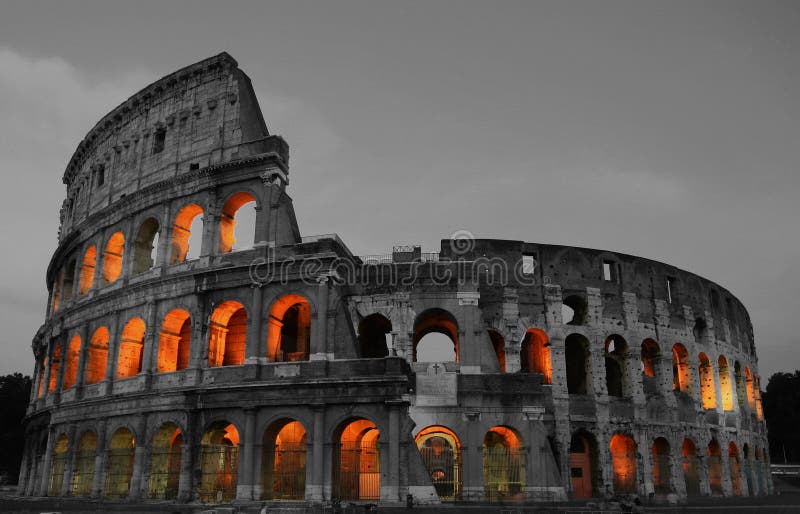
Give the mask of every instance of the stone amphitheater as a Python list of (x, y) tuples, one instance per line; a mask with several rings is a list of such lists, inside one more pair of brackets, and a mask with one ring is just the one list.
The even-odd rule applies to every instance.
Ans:
[[(35, 381), (29, 407), (19, 495), (74, 497), (132, 501), (227, 503), (232, 501), (417, 503), (462, 502), (546, 502), (630, 493), (655, 502), (698, 496), (760, 495), (771, 491), (753, 331), (747, 311), (730, 292), (709, 280), (657, 261), (608, 251), (507, 240), (474, 239), (461, 232), (441, 241), (440, 251), (423, 253), (419, 246), (397, 247), (385, 255), (355, 256), (336, 235), (301, 236), (288, 192), (289, 144), (269, 133), (249, 79), (230, 55), (223, 53), (177, 71), (144, 88), (101, 119), (78, 146), (62, 176), (68, 193), (61, 209), (58, 244), (45, 275), (49, 298), (45, 321), (34, 337)], [(251, 216), (251, 230), (243, 234), (243, 216)]]

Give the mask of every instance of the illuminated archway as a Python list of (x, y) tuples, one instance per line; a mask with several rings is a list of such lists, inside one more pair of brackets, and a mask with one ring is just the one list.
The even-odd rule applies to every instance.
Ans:
[(493, 349), (497, 358), (501, 373), (506, 371), (505, 341), (503, 337), (498, 331), (490, 329), (488, 332)]
[(123, 330), (120, 343), (116, 377), (119, 379), (133, 377), (141, 372), (143, 345), (144, 345), (145, 325), (142, 319), (135, 317), (128, 321)]
[(71, 339), (66, 352), (64, 375), (62, 387), (64, 389), (74, 387), (77, 375), (77, 371), (80, 355), (81, 339), (79, 335), (74, 335)]
[(191, 326), (190, 316), (188, 312), (182, 309), (175, 309), (166, 314), (162, 323), (160, 330), (157, 368), (159, 372), (172, 372), (188, 368), (190, 352)]
[(636, 444), (632, 437), (619, 433), (612, 436), (610, 443), (610, 448), (612, 460), (613, 474), (613, 489), (616, 494), (635, 494), (637, 487), (637, 473)]
[(52, 311), (53, 313), (57, 312), (59, 307), (61, 295), (62, 282), (63, 278), (63, 270), (58, 273), (58, 274), (53, 284), (53, 290)]
[(105, 326), (100, 326), (94, 333), (90, 340), (86, 362), (85, 375), (85, 384), (93, 384), (102, 381), (105, 377), (108, 355), (109, 332)]
[(684, 476), (687, 496), (698, 496), (700, 493), (700, 483), (698, 459), (696, 446), (691, 439), (685, 438), (683, 442), (681, 451)]
[(526, 475), (525, 449), (521, 436), (513, 429), (503, 426), (491, 427), (484, 437), (483, 444), (483, 463), (484, 491), (485, 499), (492, 502), (503, 501), (523, 501), (525, 497), (524, 489), (526, 482)]
[(606, 375), (606, 384), (608, 395), (616, 397), (623, 397), (627, 389), (627, 368), (626, 364), (627, 342), (620, 336), (615, 334), (610, 336), (605, 340), (604, 347), (604, 359)]
[(573, 433), (570, 443), (569, 452), (570, 456), (569, 463), (573, 497), (576, 498), (590, 498), (597, 495), (598, 491), (597, 481), (599, 477), (598, 469), (597, 450), (596, 440), (589, 434), (581, 432)]
[(426, 427), (417, 434), (415, 441), (425, 467), (429, 475), (440, 500), (445, 501), (455, 501), (461, 498), (462, 482), (461, 446), (459, 437), (453, 431), (446, 427), (437, 425)]
[(734, 406), (732, 385), (731, 380), (731, 374), (727, 360), (723, 355), (720, 355), (718, 359), (718, 372), (723, 411), (733, 411)]
[(113, 433), (107, 452), (107, 466), (106, 471), (105, 494), (106, 498), (123, 498), (127, 497), (129, 493), (134, 461), (134, 448), (135, 444), (134, 439), (130, 431), (125, 428), (120, 428)]
[(63, 433), (56, 441), (53, 450), (53, 457), (50, 472), (50, 478), (48, 490), (48, 495), (52, 497), (61, 495), (66, 464), (66, 459), (68, 448), (68, 437)]
[(292, 361), (309, 361), (310, 349), (311, 315), (311, 308), (306, 298), (296, 294), (289, 294), (281, 297), (271, 307), (268, 320), (268, 356), (270, 360), (275, 362)]
[(754, 391), (756, 410), (757, 416), (759, 420), (764, 420), (761, 400), (760, 381), (759, 376), (754, 373), (753, 378)]
[(209, 326), (208, 367), (218, 366), (239, 365), (244, 364), (246, 342), (247, 316), (244, 306), (240, 303), (235, 301), (225, 301), (218, 306), (212, 314)]
[(691, 372), (689, 363), (688, 352), (685, 346), (680, 343), (676, 343), (672, 349), (673, 358), (672, 362), (673, 374), (673, 390), (683, 392), (689, 392), (691, 385)]
[(183, 262), (188, 259), (196, 258), (199, 254), (200, 246), (198, 242), (202, 240), (203, 222), (202, 220), (203, 210), (198, 204), (189, 204), (181, 209), (176, 216), (172, 229), (172, 236), (170, 260), (170, 264), (174, 264)]
[(252, 240), (248, 243), (244, 241), (245, 237), (238, 228), (240, 217), (248, 218), (246, 225), (252, 225), (253, 231), (254, 232), (256, 199), (249, 193), (243, 192), (238, 192), (230, 197), (223, 207), (219, 226), (220, 232), (219, 253), (225, 253), (235, 250), (247, 248), (253, 245), (254, 237), (254, 233), (250, 235)]
[(730, 442), (728, 448), (729, 470), (732, 487), (732, 492), (734, 496), (742, 496), (741, 472), (741, 468), (738, 448), (735, 442)]
[(425, 311), (418, 315), (414, 324), (414, 334), (413, 341), (415, 362), (453, 362), (459, 360), (458, 324), (454, 316), (443, 309), (433, 308)]
[(291, 419), (282, 419), (272, 423), (264, 433), (262, 450), (261, 481), (261, 489), (262, 499), (301, 500), (305, 499), (306, 475), (306, 457), (307, 433), (301, 422)]
[(380, 500), (380, 460), (379, 443), (380, 433), (375, 424), (367, 419), (359, 418), (342, 423), (334, 435), (333, 482), (333, 497), (342, 500)]
[(52, 393), (56, 388), (59, 369), (61, 365), (62, 357), (62, 344), (56, 343), (50, 363), (51, 368), (50, 377), (47, 390)]
[(527, 330), (522, 342), (520, 355), (521, 361), (521, 369), (526, 372), (539, 373), (543, 374), (543, 383), (548, 384), (552, 384), (552, 369), (550, 349), (551, 345), (548, 336), (543, 330), (532, 328)]
[(96, 261), (96, 255), (97, 253), (95, 245), (91, 245), (85, 250), (81, 268), (79, 288), (79, 294), (82, 295), (86, 294), (91, 288), (93, 284)]
[(91, 495), (94, 476), (94, 466), (97, 447), (97, 435), (90, 431), (87, 431), (80, 437), (76, 453), (74, 457), (75, 461), (74, 468), (71, 491), (71, 495), (77, 497), (86, 497)]
[(751, 411), (755, 411), (755, 399), (753, 383), (753, 378), (749, 366), (745, 366), (746, 391), (748, 404)]
[(141, 225), (134, 241), (133, 258), (133, 274), (140, 274), (152, 268), (156, 262), (157, 256), (159, 236), (159, 222), (154, 218), (148, 218)]
[(125, 238), (122, 232), (116, 232), (111, 236), (106, 244), (103, 254), (102, 281), (103, 285), (109, 284), (115, 282), (121, 276), (124, 251)]
[(149, 487), (148, 488), (148, 497), (155, 499), (164, 499), (168, 500), (177, 498), (178, 494), (182, 452), (184, 441), (183, 434), (176, 424), (169, 422), (162, 425), (153, 439), (152, 446)]
[(714, 370), (709, 358), (705, 353), (701, 352), (698, 357), (701, 395), (704, 409), (708, 410), (712, 410), (716, 408), (716, 396), (714, 380)]
[(708, 463), (709, 485), (712, 494), (723, 495), (722, 476), (722, 464), (721, 459), (722, 455), (720, 445), (716, 440), (712, 439), (707, 447)]
[(656, 378), (658, 366), (658, 360), (660, 356), (660, 349), (657, 342), (652, 339), (645, 339), (642, 343), (641, 349), (642, 371), (643, 376), (647, 377)]
[(359, 324), (358, 331), (358, 335), (360, 350), (360, 354), (362, 358), (382, 358), (389, 355), (387, 338), (391, 338), (392, 325), (390, 321), (383, 315), (376, 313), (364, 318)]
[(200, 463), (201, 475), (199, 487), (199, 494), (201, 501), (208, 503), (227, 503), (235, 498), (238, 479), (239, 433), (234, 425), (226, 421), (219, 421), (212, 424), (205, 433), (201, 441), (201, 448)]
[(584, 336), (580, 334), (570, 334), (565, 341), (565, 356), (568, 394), (588, 394), (589, 390), (590, 350), (589, 340)]
[(653, 459), (653, 480), (655, 493), (664, 495), (671, 493), (670, 480), (671, 469), (670, 460), (670, 446), (667, 440), (662, 437), (655, 439), (652, 449)]

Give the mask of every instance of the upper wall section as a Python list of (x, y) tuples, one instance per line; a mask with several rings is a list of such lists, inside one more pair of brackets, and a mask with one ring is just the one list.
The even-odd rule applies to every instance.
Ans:
[(79, 144), (66, 169), (63, 180), (67, 187), (67, 197), (62, 205), (59, 235), (60, 242), (87, 217), (139, 189), (186, 172), (264, 152), (260, 144), (269, 134), (249, 79), (230, 55), (222, 53), (170, 74), (139, 91), (100, 120)]

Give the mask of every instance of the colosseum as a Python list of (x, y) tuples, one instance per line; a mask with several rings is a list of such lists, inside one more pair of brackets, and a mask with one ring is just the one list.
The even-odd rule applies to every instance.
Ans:
[[(68, 192), (61, 210), (58, 244), (45, 275), (49, 296), (45, 322), (34, 337), (35, 379), (29, 407), (19, 495), (77, 497), (144, 502), (365, 502), (435, 504), (441, 502), (551, 502), (632, 493), (647, 501), (683, 501), (693, 496), (748, 496), (771, 492), (753, 332), (747, 310), (728, 290), (701, 277), (657, 261), (609, 251), (508, 240), (474, 239), (458, 234), (442, 240), (439, 252), (422, 252), (419, 246), (396, 247), (387, 255), (355, 256), (336, 234), (301, 236), (288, 192), (289, 146), (280, 136), (269, 133), (249, 79), (230, 55), (223, 53), (177, 71), (142, 89), (101, 119), (79, 144), (62, 176)], [(254, 230), (242, 234), (244, 215), (252, 216)]]

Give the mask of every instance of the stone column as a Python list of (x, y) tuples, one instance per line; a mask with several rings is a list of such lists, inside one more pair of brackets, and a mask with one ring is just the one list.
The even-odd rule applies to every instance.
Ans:
[(188, 411), (186, 418), (186, 430), (184, 433), (184, 443), (182, 446), (178, 493), (178, 501), (185, 503), (195, 499), (195, 484), (193, 484), (193, 478), (194, 462), (198, 453), (196, 431), (195, 426), (197, 423), (197, 412), (193, 411)]
[(100, 235), (96, 241), (96, 251), (94, 273), (91, 289), (87, 293), (98, 290), (103, 286), (102, 278), (104, 250), (104, 244), (106, 236), (106, 229), (102, 229)]
[(159, 236), (158, 247), (156, 255), (156, 261), (153, 263), (154, 267), (162, 268), (162, 273), (166, 267), (170, 263), (171, 243), (172, 238), (171, 221), (171, 207), (168, 203), (163, 207), (161, 224), (159, 228)]
[(324, 501), (323, 489), (324, 483), (324, 421), (325, 413), (324, 406), (318, 405), (314, 407), (314, 424), (312, 437), (311, 460), (312, 464), (310, 468), (311, 472), (311, 479), (307, 480), (308, 484), (306, 488), (306, 500), (313, 502), (319, 502)]
[(66, 456), (63, 481), (60, 496), (65, 497), (70, 495), (72, 490), (72, 482), (74, 470), (74, 466), (75, 454), (78, 450), (78, 443), (76, 440), (76, 428), (74, 425), (70, 425), (68, 429), (68, 450)]
[(475, 501), (484, 499), (484, 488), (482, 466), (482, 459), (483, 437), (479, 432), (481, 416), (479, 411), (472, 411), (470, 412), (464, 412), (462, 416), (467, 426), (467, 432), (466, 445), (462, 445), (462, 451), (464, 458), (463, 490), (462, 496), (465, 501)]
[(401, 402), (387, 402), (389, 410), (389, 430), (388, 459), (389, 467), (387, 475), (386, 484), (381, 486), (381, 500), (386, 501), (399, 501), (400, 477), (400, 414)]
[(107, 352), (107, 358), (104, 382), (105, 389), (104, 394), (108, 394), (112, 392), (116, 373), (118, 356), (120, 343), (120, 333), (119, 312), (117, 311), (112, 316), (108, 327), (109, 333), (109, 338)]
[(43, 380), (41, 366), (42, 368), (42, 360), (36, 357), (35, 361), (34, 374), (31, 395), (30, 403), (33, 404), (38, 401), (39, 397), (39, 390), (40, 384)]
[(249, 500), (253, 499), (254, 472), (254, 442), (256, 438), (256, 409), (248, 408), (244, 409), (245, 417), (244, 437), (240, 445), (241, 451), (241, 464), (239, 468), (241, 472), (238, 479), (236, 497), (237, 500)]
[(720, 463), (722, 470), (722, 482), (723, 496), (728, 497), (733, 496), (733, 490), (730, 471), (730, 461), (727, 449), (721, 446)]
[(26, 494), (27, 486), (32, 477), (30, 475), (30, 464), (34, 458), (31, 454), (32, 450), (31, 438), (29, 433), (26, 433), (25, 441), (23, 444), (23, 456), (20, 469), (20, 474), (18, 479), (17, 494), (23, 496)]
[(659, 390), (663, 396), (665, 404), (674, 411), (677, 407), (677, 400), (673, 391), (673, 383), (672, 360), (671, 348), (667, 351), (661, 348), (661, 353), (656, 362), (657, 369), (656, 372), (658, 382)]
[(157, 357), (157, 350), (159, 333), (157, 329), (156, 310), (156, 303), (152, 297), (147, 299), (146, 316), (146, 329), (142, 354), (142, 358), (141, 373), (146, 376), (146, 387), (149, 388), (150, 378), (154, 371), (155, 366), (154, 361)]
[(42, 385), (42, 397), (45, 397), (49, 395), (49, 385), (51, 380), (53, 364), (53, 359), (54, 357), (56, 344), (51, 342), (47, 348), (46, 362), (45, 371), (44, 382)]
[(317, 278), (318, 286), (317, 304), (316, 321), (317, 319), (316, 328), (312, 333), (310, 355), (310, 360), (329, 360), (333, 358), (332, 351), (328, 348), (327, 339), (328, 306), (329, 286), (329, 278), (326, 274)]
[(42, 474), (40, 484), (38, 484), (38, 496), (48, 496), (49, 482), (52, 465), (53, 453), (53, 448), (55, 441), (55, 427), (51, 424), (48, 428), (48, 436), (42, 468)]
[(141, 416), (136, 428), (136, 443), (134, 449), (134, 461), (129, 488), (129, 499), (136, 500), (141, 498), (142, 490), (144, 463), (146, 459), (149, 446), (147, 437), (147, 429), (146, 416)]
[(99, 498), (103, 496), (105, 484), (107, 453), (107, 449), (108, 445), (106, 439), (107, 422), (104, 418), (96, 421), (97, 441), (97, 453), (95, 458), (91, 497), (94, 498)]
[(200, 257), (209, 256), (217, 252), (219, 247), (219, 229), (221, 217), (220, 209), (216, 205), (216, 197), (212, 190), (208, 195), (208, 202), (207, 211), (203, 213), (203, 234), (201, 248)]
[(79, 353), (79, 360), (76, 373), (75, 386), (76, 393), (75, 394), (75, 400), (80, 399), (82, 396), (85, 378), (85, 369), (88, 356), (89, 341), (88, 336), (88, 326), (85, 322), (80, 328), (80, 335), (81, 343)]
[(59, 404), (60, 402), (61, 392), (63, 388), (63, 382), (66, 365), (68, 348), (68, 342), (63, 340), (60, 344), (61, 348), (58, 373), (57, 373), (55, 389), (53, 393), (54, 395), (54, 404)]
[(261, 353), (262, 325), (262, 315), (263, 293), (262, 288), (254, 284), (251, 286), (252, 296), (251, 300), (250, 327), (246, 343), (245, 360), (245, 364), (257, 364), (261, 357), (265, 358), (267, 353)]

